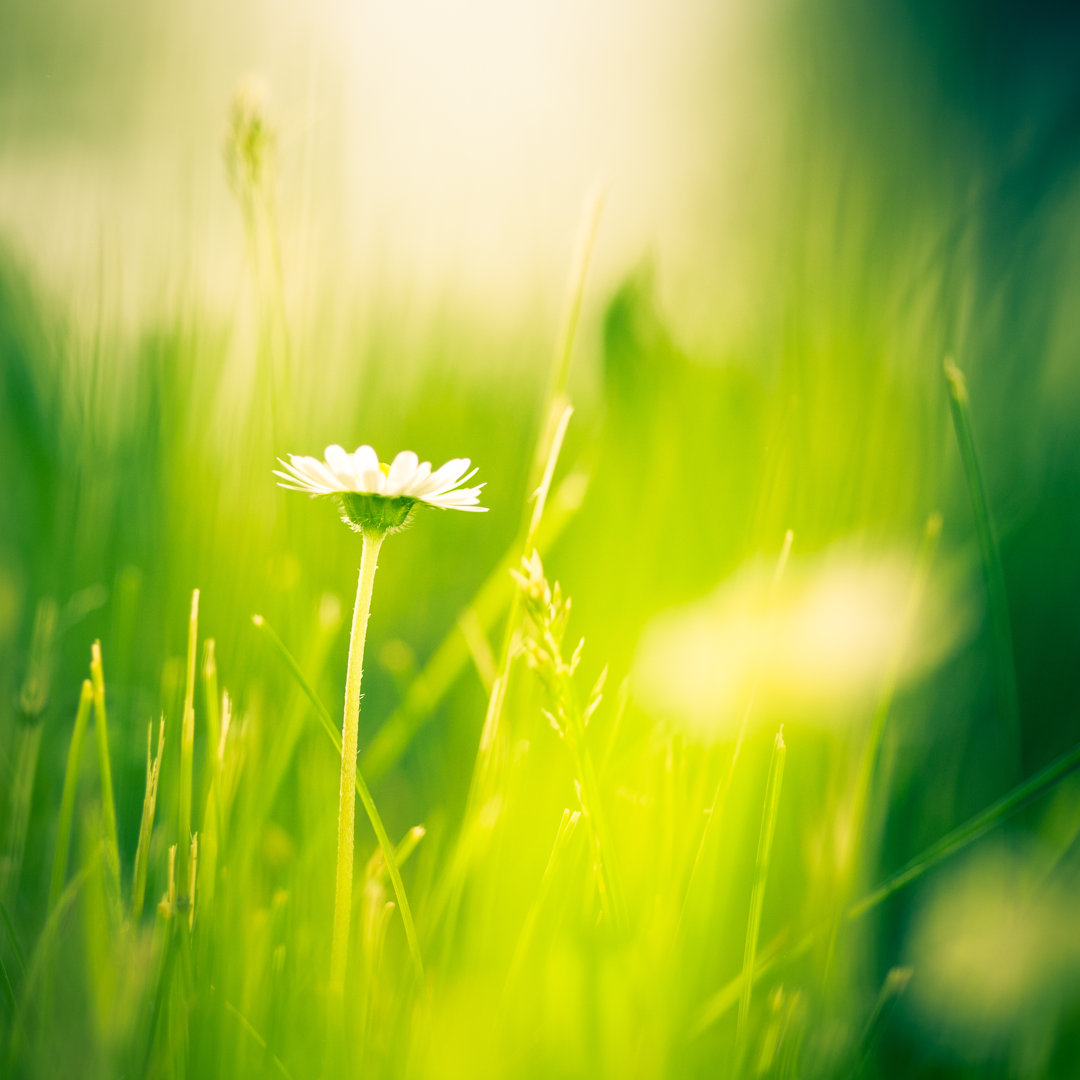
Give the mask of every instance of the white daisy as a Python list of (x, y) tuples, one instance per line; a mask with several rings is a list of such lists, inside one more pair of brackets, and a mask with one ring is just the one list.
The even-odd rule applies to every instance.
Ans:
[(438, 508), (480, 512), (488, 509), (477, 504), (483, 483), (472, 487), (463, 486), (476, 474), (468, 459), (452, 459), (433, 471), (430, 462), (421, 462), (413, 451), (401, 451), (389, 466), (381, 464), (373, 448), (365, 444), (350, 454), (337, 444), (326, 448), (324, 461), (308, 456), (289, 455), (288, 461), (279, 458), (283, 470), (275, 470), (280, 486), (312, 495), (339, 495), (349, 519), (356, 526), (396, 527), (404, 523), (416, 502), (422, 502)]

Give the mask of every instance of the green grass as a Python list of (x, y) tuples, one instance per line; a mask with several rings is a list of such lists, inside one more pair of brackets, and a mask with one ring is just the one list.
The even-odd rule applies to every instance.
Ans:
[[(0, 250), (0, 452), (8, 466), (0, 517), (0, 1076), (640, 1078), (1065, 1077), (1080, 1069), (1080, 938), (1073, 929), (1080, 829), (1080, 622), (1077, 317), (1067, 274), (1076, 249), (1076, 177), (1065, 70), (1050, 64), (1016, 100), (1025, 124), (972, 90), (983, 67), (962, 19), (896, 3), (859, 14), (832, 3), (815, 18), (793, 10), (771, 31), (781, 120), (757, 99), (732, 178), (739, 228), (709, 193), (698, 226), (700, 278), (675, 281), (661, 257), (608, 277), (620, 188), (586, 200), (561, 311), (536, 301), (512, 331), (440, 299), (375, 289), (358, 310), (352, 281), (304, 280), (289, 140), (243, 101), (230, 116), (226, 170), (248, 259), (229, 286), (243, 302), (210, 306), (198, 260), (178, 248), (170, 288), (132, 313), (107, 259), (87, 290), (51, 285), (33, 262)], [(358, 800), (344, 988), (331, 977), (348, 612), (362, 547), (333, 504), (277, 489), (274, 459), (339, 443), (474, 459), (490, 514), (419, 513), (381, 552), (365, 646), (354, 787)], [(647, 694), (642, 681), (657, 626), (695, 630)], [(713, 306), (717, 280), (732, 286), (704, 336), (669, 313)], [(984, 862), (1002, 854), (1032, 872), (993, 876)], [(1006, 49), (989, 26), (980, 47)]]

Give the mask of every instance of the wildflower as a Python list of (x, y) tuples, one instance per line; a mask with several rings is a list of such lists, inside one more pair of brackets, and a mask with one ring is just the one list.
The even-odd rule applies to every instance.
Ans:
[(441, 508), (480, 512), (488, 509), (477, 504), (482, 484), (471, 487), (462, 486), (476, 474), (476, 469), (469, 470), (470, 461), (466, 458), (452, 459), (433, 472), (431, 462), (421, 462), (413, 451), (401, 451), (389, 466), (380, 463), (373, 448), (365, 445), (350, 454), (339, 445), (326, 447), (324, 461), (308, 456), (289, 455), (289, 461), (280, 460), (284, 469), (275, 471), (281, 487), (314, 495), (335, 495), (340, 497), (347, 522), (359, 531), (370, 529), (382, 532), (403, 527), (408, 521), (417, 502)]
[[(365, 444), (351, 454), (338, 445), (327, 446), (324, 460), (292, 454), (275, 473), (282, 487), (316, 496), (340, 497), (346, 523), (363, 536), (358, 584), (352, 620), (343, 717), (335, 899), (331, 955), (330, 987), (333, 997), (340, 999), (344, 991), (352, 906), (355, 794), (359, 782), (363, 796), (367, 789), (357, 774), (358, 726), (365, 641), (378, 554), (386, 535), (405, 526), (419, 501), (443, 509), (483, 511), (477, 500), (482, 485), (463, 487), (474, 474), (468, 459), (452, 459), (436, 470), (411, 451), (400, 452), (389, 466), (380, 463), (374, 450)], [(418, 943), (403, 890), (399, 894), (406, 933), (418, 972), (422, 972)], [(392, 860), (392, 852), (367, 793), (365, 803), (387, 860)], [(395, 888), (400, 890), (400, 878), (394, 877)]]

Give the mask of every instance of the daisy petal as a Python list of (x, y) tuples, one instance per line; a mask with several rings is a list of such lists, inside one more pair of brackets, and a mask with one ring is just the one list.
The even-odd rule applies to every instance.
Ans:
[(360, 490), (366, 493), (377, 494), (384, 494), (386, 485), (386, 477), (377, 464), (374, 468), (365, 470), (360, 477), (361, 485)]
[(407, 487), (401, 494), (417, 496), (424, 488), (427, 480), (431, 472), (431, 462), (421, 462), (417, 468)]
[(442, 491), (457, 484), (470, 465), (469, 459), (451, 459), (442, 466), (431, 475), (424, 487), (424, 494), (431, 492)]
[(281, 487), (315, 496), (349, 492), (420, 501), (439, 508), (483, 512), (488, 508), (477, 505), (483, 484), (470, 487), (463, 486), (478, 472), (467, 458), (450, 459), (433, 472), (430, 461), (420, 462), (418, 455), (411, 451), (397, 453), (388, 469), (381, 465), (373, 447), (364, 444), (351, 454), (338, 444), (326, 446), (323, 460), (303, 455), (288, 455), (288, 460), (278, 458), (280, 469), (272, 470)]
[(418, 456), (413, 451), (402, 451), (394, 458), (386, 478), (384, 493), (391, 496), (403, 494), (414, 478), (419, 462)]
[(379, 468), (379, 459), (374, 449), (369, 445), (362, 445), (352, 454), (354, 471), (358, 477), (362, 477), (366, 472)]

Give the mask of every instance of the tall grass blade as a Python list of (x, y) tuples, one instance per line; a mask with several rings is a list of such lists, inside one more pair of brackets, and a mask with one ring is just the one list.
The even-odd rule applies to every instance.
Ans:
[(79, 775), (83, 740), (94, 698), (93, 686), (89, 679), (84, 679), (69, 746), (60, 806), (57, 835), (48, 901), (48, 909), (52, 910), (60, 896), (66, 878), (73, 818)]
[[(521, 614), (520, 590), (515, 590), (511, 603), (503, 642), (499, 673), (493, 685), (481, 735), (477, 766), (474, 775), (474, 784), (483, 785), (491, 751), (498, 731), (506, 689), (514, 656), (514, 640)], [(572, 406), (566, 405), (561, 412), (552, 435), (547, 458), (539, 484), (534, 495), (532, 512), (525, 533), (521, 556), (525, 559), (531, 554), (543, 514), (564, 437), (573, 411)]]
[(766, 790), (762, 822), (756, 859), (754, 884), (752, 888), (743, 964), (743, 979), (736, 1038), (736, 1060), (740, 1065), (744, 1058), (748, 1033), (747, 1028), (751, 999), (760, 925), (777, 818), (786, 756), (786, 748), (781, 727), (775, 738)]
[[(193, 590), (189, 618), (185, 690), (183, 705), (180, 750), (178, 822), (179, 851), (184, 852), (190, 846), (192, 834), (192, 805), (194, 738), (194, 706), (198, 627), (199, 589)], [(179, 901), (183, 904), (191, 901), (188, 860), (182, 856), (178, 859), (179, 873), (177, 885)]]
[[(930, 846), (858, 901), (848, 907), (844, 914), (845, 921), (853, 922), (867, 914), (886, 900), (989, 832), (1009, 817), (1053, 788), (1080, 768), (1080, 746), (1078, 746)], [(783, 951), (784, 932), (749, 969), (745, 964), (739, 975), (709, 998), (699, 1010), (690, 1030), (691, 1037), (701, 1034), (724, 1015), (744, 995), (746, 982), (755, 983), (771, 971), (804, 955), (831, 930), (832, 920), (808, 933), (788, 951)]]
[(949, 358), (945, 360), (944, 369), (952, 418), (973, 510), (986, 587), (996, 654), (995, 672), (998, 682), (999, 702), (1007, 735), (1014, 743), (1017, 767), (1021, 765), (1020, 756), (1022, 745), (1013, 643), (1008, 600), (998, 541), (990, 511), (974, 438), (966, 380), (962, 372)]
[(150, 843), (152, 836), (165, 732), (165, 719), (163, 714), (160, 721), (156, 754), (152, 755), (153, 724), (149, 724), (147, 735), (146, 783), (134, 869), (131, 904), (132, 918), (136, 921), (140, 918), (144, 903)]
[[(520, 563), (521, 541), (517, 537), (484, 582), (458, 621), (411, 683), (402, 703), (377, 731), (361, 758), (361, 768), (370, 782), (376, 781), (397, 764), (405, 750), (442, 700), (465, 666), (471, 654), (461, 628), (462, 620), (468, 619), (482, 632), (488, 632), (512, 599), (509, 571)], [(550, 499), (536, 538), (536, 547), (542, 554), (559, 538), (582, 503), (586, 482), (584, 473), (572, 472), (556, 488)]]
[[(535, 489), (525, 508), (525, 522), (515, 566), (533, 552), (542, 521), (548, 494), (569, 420), (573, 410), (566, 398), (566, 389), (591, 257), (603, 204), (602, 195), (598, 188), (588, 199), (570, 277), (564, 317), (553, 358), (543, 426), (534, 451), (530, 487)], [(483, 727), (467, 806), (474, 808), (481, 799), (480, 794), (488, 776), (513, 656), (513, 645), (521, 615), (520, 593), (514, 590), (504, 631), (498, 674), (493, 685)]]
[(851, 1076), (853, 1080), (862, 1075), (869, 1063), (875, 1047), (880, 1038), (886, 1024), (893, 1013), (912, 976), (912, 968), (892, 968), (885, 979), (863, 1034), (857, 1056), (857, 1064)]
[[(731, 758), (723, 776), (715, 791), (704, 825), (684, 891), (679, 920), (679, 928), (683, 925), (687, 907), (707, 848), (709, 838), (718, 820), (722, 817), (744, 743), (757, 696), (758, 678), (755, 674), (742, 714)], [(785, 534), (770, 586), (770, 609), (788, 562), (794, 539), (794, 532), (789, 528)], [(766, 640), (771, 639), (772, 620), (770, 611), (769, 628), (766, 632)]]
[(221, 732), (220, 699), (215, 640), (207, 637), (204, 644), (203, 667), (204, 704), (208, 740), (207, 753), (208, 774), (211, 782), (216, 775), (218, 764), (218, 750)]
[[(394, 849), (362, 773), (358, 767), (355, 778), (355, 790), (360, 799), (386, 861), (387, 870), (399, 908), (411, 956), (417, 975), (423, 977), (423, 962), (411, 909), (403, 883)], [(328, 711), (309, 683), (289, 650), (276, 632), (261, 615), (254, 615), (253, 624), (263, 632), (274, 647), (314, 708), (316, 715), (340, 756), (341, 752), (341, 737)]]
[(94, 641), (90, 669), (93, 692), (94, 716), (102, 806), (102, 820), (105, 848), (106, 873), (110, 880), (114, 897), (118, 899), (120, 895), (120, 875), (117, 825), (109, 749), (104, 673), (100, 641)]
[(0, 862), (0, 895), (7, 897), (17, 890), (21, 874), (41, 741), (43, 715), (49, 699), (53, 658), (53, 646), (58, 618), (56, 603), (51, 599), (44, 599), (37, 604), (31, 640), (28, 665), (16, 702), (17, 710), (15, 768), (10, 794), (7, 834), (3, 858)]
[(17, 1006), (17, 1001), (14, 988), (5, 963), (2, 954), (0, 954), (0, 987), (7, 1002), (10, 1011), (14, 1016)]

